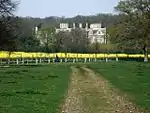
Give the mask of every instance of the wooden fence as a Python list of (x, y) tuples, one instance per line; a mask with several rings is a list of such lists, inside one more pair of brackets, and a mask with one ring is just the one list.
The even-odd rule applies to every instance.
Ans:
[[(58, 56), (59, 60), (59, 62), (73, 62), (71, 63), (82, 62), (86, 63), (89, 62), (99, 62), (103, 61), (107, 62), (112, 61), (117, 61), (124, 59), (124, 60), (129, 59), (135, 60), (136, 59), (143, 59), (144, 57), (144, 55), (142, 54), (100, 54), (102, 53), (94, 54), (95, 53), (91, 54), (71, 53), (35, 53), (19, 52), (15, 52), (1, 51), (0, 54), (0, 64), (41, 64), (45, 63), (48, 64), (54, 62), (55, 62), (56, 56)], [(149, 57), (150, 59), (150, 54)]]

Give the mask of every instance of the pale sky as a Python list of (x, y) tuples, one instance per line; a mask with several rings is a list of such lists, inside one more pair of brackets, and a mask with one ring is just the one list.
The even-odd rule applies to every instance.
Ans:
[(19, 16), (23, 16), (23, 17), (27, 16), (36, 17), (44, 17), (55, 16), (59, 16), (72, 17), (78, 15), (92, 15), (100, 13), (114, 13), (114, 6), (116, 6), (119, 0), (20, 0), (20, 3), (17, 10), (16, 14)]

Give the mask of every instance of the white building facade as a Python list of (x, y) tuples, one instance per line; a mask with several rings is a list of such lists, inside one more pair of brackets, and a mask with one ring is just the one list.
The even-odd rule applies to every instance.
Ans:
[(99, 43), (104, 44), (106, 43), (106, 28), (102, 28), (101, 24), (97, 24), (99, 23), (95, 24), (91, 24), (89, 29), (88, 30), (88, 36), (90, 40), (91, 43), (97, 43), (95, 42)]
[[(90, 28), (87, 22), (84, 29), (82, 23), (79, 23), (79, 28), (85, 30), (87, 33), (89, 39), (91, 43), (97, 43), (106, 44), (107, 40), (106, 42), (106, 28), (102, 28), (101, 24), (100, 23), (90, 24)], [(71, 32), (71, 30), (76, 28), (75, 23), (73, 23), (73, 27), (71, 28), (69, 28), (69, 24), (67, 23), (60, 23), (60, 28), (56, 28), (56, 33), (60, 32), (61, 31), (67, 32)]]
[(71, 32), (72, 28), (69, 28), (69, 24), (67, 23), (60, 23), (60, 28), (56, 28), (56, 33), (61, 32), (59, 31), (63, 32), (61, 31), (66, 32)]

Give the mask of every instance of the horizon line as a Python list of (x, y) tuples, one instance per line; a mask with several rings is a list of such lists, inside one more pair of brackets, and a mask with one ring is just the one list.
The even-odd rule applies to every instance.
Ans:
[(118, 15), (118, 13), (110, 12), (105, 12), (103, 13), (92, 14), (88, 15), (80, 14), (73, 16), (58, 16), (60, 15), (56, 16), (57, 15), (53, 16), (55, 15), (51, 16), (53, 15), (49, 16), (42, 17), (30, 16), (26, 16), (14, 15), (16, 16), (24, 18), (41, 18), (42, 19), (51, 17), (60, 18), (64, 18), (65, 19), (70, 18), (74, 18), (80, 16), (86, 17), (93, 16), (97, 16), (102, 14), (111, 15)]

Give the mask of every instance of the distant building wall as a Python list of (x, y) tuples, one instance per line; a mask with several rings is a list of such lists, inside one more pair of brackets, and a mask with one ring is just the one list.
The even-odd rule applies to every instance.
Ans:
[[(83, 24), (81, 23), (79, 23), (79, 28), (84, 30), (86, 31), (88, 36), (87, 36), (89, 39), (91, 44), (94, 43), (98, 42), (97, 43), (105, 44), (107, 43), (106, 38), (106, 28), (102, 28), (102, 27), (101, 23), (97, 23), (91, 24), (90, 25), (87, 23), (85, 24), (85, 28), (83, 28)], [(63, 32), (69, 32), (73, 31), (71, 30), (76, 28), (76, 26), (74, 22), (73, 24), (73, 28), (70, 28), (69, 29), (69, 24), (67, 23), (60, 23), (60, 24), (59, 28), (56, 28), (56, 33)], [(39, 33), (37, 28), (35, 28), (36, 34), (37, 34), (37, 38), (40, 38), (40, 30)]]
[(71, 32), (72, 28), (69, 28), (69, 24), (67, 23), (60, 23), (60, 28), (56, 28), (56, 33), (63, 31), (64, 32)]
[(88, 36), (89, 38), (91, 43), (97, 43), (95, 42), (100, 43), (102, 43), (100, 44), (106, 43), (106, 28), (102, 28), (101, 25), (102, 24), (97, 23), (95, 24), (91, 24), (89, 29), (88, 30)]
[[(95, 42), (102, 43), (100, 44), (106, 43), (106, 37), (105, 39), (106, 35), (106, 28), (102, 28), (102, 27), (101, 23), (98, 23), (90, 24), (90, 28), (87, 26), (89, 26), (87, 22), (84, 29), (82, 24), (83, 23), (79, 23), (79, 28), (83, 29), (87, 32), (88, 32), (88, 37), (91, 43), (97, 43)], [(60, 32), (61, 31), (67, 32), (71, 32), (71, 30), (76, 28), (75, 23), (73, 23), (73, 28), (69, 28), (68, 25), (69, 27), (68, 23), (61, 23), (60, 26), (60, 28), (56, 28), (56, 33)]]

